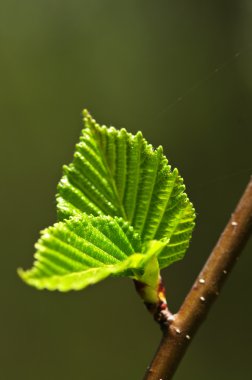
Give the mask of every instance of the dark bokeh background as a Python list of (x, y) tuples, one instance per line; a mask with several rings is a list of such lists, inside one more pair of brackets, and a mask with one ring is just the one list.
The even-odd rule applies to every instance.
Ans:
[[(172, 310), (177, 309), (214, 244), (244, 188), (252, 171), (251, 149), (252, 135), (252, 2), (248, 0), (226, 1), (182, 1), (56, 0), (0, 0), (1, 151), (1, 270), (0, 355), (1, 379), (8, 380), (90, 380), (141, 379), (160, 338), (160, 332), (140, 302), (129, 280), (108, 280), (85, 291), (65, 294), (36, 291), (23, 284), (15, 273), (18, 266), (28, 268), (32, 262), (33, 246), (39, 230), (55, 222), (55, 191), (63, 163), (69, 163), (81, 129), (81, 109), (87, 107), (98, 121), (135, 132), (141, 128), (145, 137), (156, 146), (162, 144), (171, 164), (178, 167), (187, 185), (188, 193), (197, 210), (197, 225), (189, 251), (185, 259), (163, 272)], [(251, 240), (205, 323), (198, 333), (174, 379), (234, 380), (250, 378), (251, 370), (252, 315), (251, 292), (252, 241)]]

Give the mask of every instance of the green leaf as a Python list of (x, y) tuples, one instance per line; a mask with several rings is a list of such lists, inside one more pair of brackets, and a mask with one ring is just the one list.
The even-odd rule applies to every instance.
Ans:
[(19, 274), (25, 282), (40, 289), (58, 290), (63, 291), (82, 289), (109, 276), (124, 276), (136, 280), (141, 286), (141, 295), (146, 304), (160, 305), (163, 301), (159, 293), (160, 269), (182, 258), (188, 246), (194, 224), (195, 215), (193, 207), (185, 193), (185, 187), (177, 169), (172, 170), (163, 154), (162, 147), (155, 149), (145, 140), (139, 131), (135, 136), (123, 129), (118, 130), (100, 125), (84, 110), (84, 128), (75, 152), (73, 162), (64, 168), (64, 174), (58, 186), (57, 203), (59, 222), (45, 230), (36, 245), (35, 261), (33, 268), (27, 271), (20, 269)]
[(73, 162), (69, 165), (64, 167), (64, 174), (58, 186), (57, 203), (59, 219), (63, 220), (72, 216), (85, 213), (95, 215), (106, 215), (122, 217), (126, 221), (130, 223), (139, 234), (144, 242), (163, 239), (167, 239), (168, 243), (166, 247), (158, 257), (160, 267), (163, 268), (182, 258), (189, 244), (194, 224), (195, 215), (193, 207), (184, 191), (183, 179), (179, 175), (177, 169), (172, 170), (163, 154), (162, 146), (155, 150), (145, 139), (139, 131), (135, 136), (123, 129), (117, 130), (112, 127), (101, 126), (92, 118), (88, 112), (84, 110), (84, 128), (75, 152)]
[(56, 224), (43, 231), (41, 237), (36, 245), (35, 262), (32, 269), (27, 271), (19, 270), (19, 274), (25, 282), (40, 289), (58, 290), (63, 291), (82, 289), (89, 285), (96, 283), (109, 276), (126, 276), (146, 283), (151, 290), (149, 294), (149, 302), (157, 300), (157, 286), (159, 274), (157, 255), (163, 248), (166, 242), (154, 242), (148, 246), (142, 245), (140, 237), (128, 223), (117, 217), (113, 218), (109, 216), (89, 216), (84, 214)]

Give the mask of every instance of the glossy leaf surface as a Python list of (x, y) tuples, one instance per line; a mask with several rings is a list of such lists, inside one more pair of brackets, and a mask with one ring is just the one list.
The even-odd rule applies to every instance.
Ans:
[(84, 128), (74, 154), (73, 162), (64, 168), (64, 174), (58, 186), (57, 203), (59, 222), (45, 230), (36, 245), (35, 262), (33, 268), (27, 271), (19, 270), (19, 274), (25, 282), (38, 288), (57, 289), (62, 291), (82, 289), (109, 276), (126, 276), (144, 283), (150, 287), (149, 299), (156, 299), (159, 270), (182, 258), (188, 246), (194, 224), (195, 215), (193, 207), (184, 191), (185, 187), (177, 169), (172, 170), (163, 154), (162, 146), (155, 150), (145, 139), (139, 131), (135, 136), (123, 129), (117, 130), (113, 127), (101, 126), (84, 110)]

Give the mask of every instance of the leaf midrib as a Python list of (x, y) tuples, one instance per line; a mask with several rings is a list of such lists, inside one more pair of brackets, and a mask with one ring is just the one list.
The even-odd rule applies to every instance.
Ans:
[[(125, 220), (129, 222), (130, 222), (128, 218), (127, 217), (124, 206), (121, 200), (120, 199), (116, 185), (116, 184), (109, 166), (104, 152), (100, 143), (99, 139), (95, 139), (96, 142), (97, 140), (97, 143), (102, 160), (109, 175), (109, 180), (111, 184), (112, 188), (114, 192), (117, 204), (116, 206), (118, 207), (121, 214), (120, 216)], [(93, 130), (96, 135), (96, 131), (94, 127)]]

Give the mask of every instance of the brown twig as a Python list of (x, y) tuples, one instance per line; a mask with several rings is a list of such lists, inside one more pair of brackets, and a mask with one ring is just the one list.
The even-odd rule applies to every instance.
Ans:
[(163, 331), (163, 337), (156, 354), (152, 362), (145, 375), (144, 380), (168, 380), (172, 378), (191, 340), (198, 328), (205, 318), (212, 303), (217, 297), (224, 282), (238, 258), (252, 231), (252, 177), (227, 225), (203, 268), (185, 299), (178, 313), (171, 317), (167, 326), (161, 326)]

